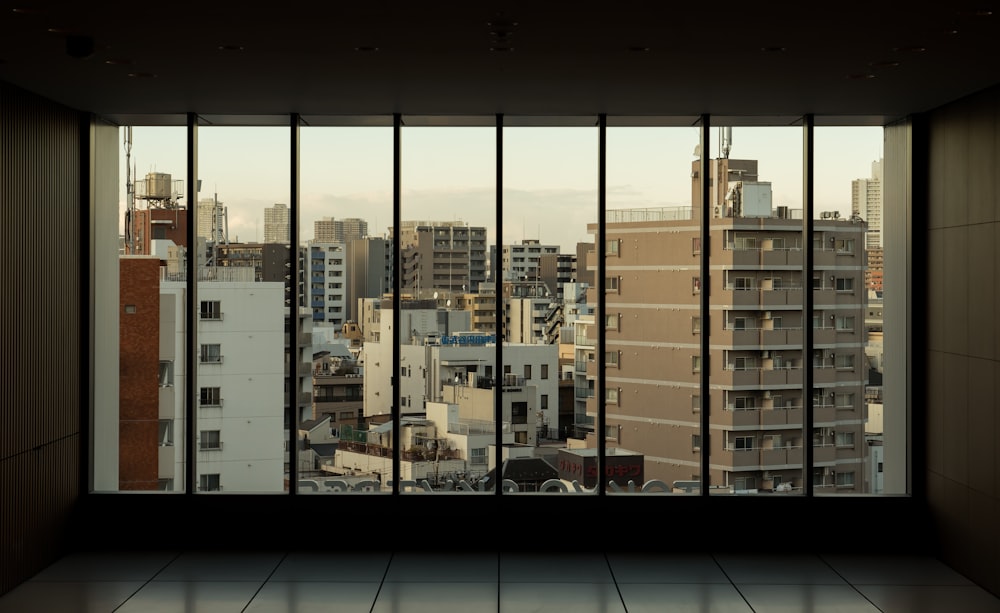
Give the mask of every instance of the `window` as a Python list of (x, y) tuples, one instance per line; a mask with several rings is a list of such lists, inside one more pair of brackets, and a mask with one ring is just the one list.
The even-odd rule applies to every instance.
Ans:
[(200, 359), (201, 363), (222, 363), (221, 347), (220, 344), (201, 344)]
[(841, 331), (854, 331), (855, 327), (855, 316), (836, 316), (835, 320), (835, 324), (836, 330)]
[(701, 331), (701, 320), (700, 316), (693, 316), (692, 319), (692, 334), (699, 334)]
[(483, 448), (470, 448), (470, 465), (486, 465), (487, 461), (487, 450), (484, 446)]
[(700, 451), (701, 447), (701, 434), (692, 434), (692, 451)]
[(854, 288), (854, 284), (853, 283), (854, 279), (850, 277), (844, 278), (836, 278), (835, 285), (836, 291), (843, 292), (852, 292)]
[(221, 434), (220, 430), (201, 430), (199, 438), (199, 450), (218, 450), (222, 449)]
[(745, 491), (754, 490), (756, 487), (756, 482), (755, 477), (737, 477), (734, 481), (734, 489), (737, 491)]
[(549, 398), (548, 394), (540, 394), (540, 409), (544, 411), (549, 408)]
[(606, 242), (606, 255), (611, 256), (619, 256), (619, 249), (620, 241), (617, 239), (608, 239)]
[(352, 411), (340, 411), (338, 414), (338, 421), (348, 421), (356, 419), (356, 414)]
[(222, 320), (222, 314), (220, 305), (220, 301), (217, 300), (213, 301), (200, 301), (200, 319), (205, 320)]
[(619, 315), (616, 313), (613, 314), (609, 314), (605, 316), (605, 328), (608, 330), (619, 330)]
[(607, 440), (611, 440), (617, 442), (619, 438), (620, 428), (618, 425), (605, 425), (605, 436)]
[(855, 444), (855, 433), (852, 431), (837, 431), (836, 433), (835, 442), (837, 447), (853, 448)]
[(692, 292), (696, 294), (701, 292), (701, 281), (700, 277), (692, 277)]
[(543, 380), (547, 380), (549, 376), (548, 368), (548, 364), (543, 364), (539, 367), (541, 368), (540, 377)]
[(737, 450), (750, 450), (754, 449), (754, 436), (736, 436), (733, 440), (733, 445), (732, 449)]
[(839, 408), (854, 408), (854, 393), (835, 393), (835, 406)]
[(848, 472), (837, 472), (835, 482), (837, 488), (853, 488), (855, 485), (855, 474), (852, 470)]
[(126, 304), (124, 308), (125, 313), (130, 314), (135, 314), (136, 312), (136, 305), (132, 304)]
[(615, 405), (619, 404), (619, 388), (607, 387), (605, 393), (606, 399), (606, 403)]
[(532, 369), (530, 364), (525, 364), (524, 367), (524, 377), (526, 380), (530, 380), (532, 375)]
[(844, 254), (854, 254), (854, 249), (855, 243), (854, 239), (837, 239), (834, 244), (837, 253)]
[(836, 368), (840, 369), (849, 370), (853, 370), (855, 362), (854, 359), (855, 358), (854, 354), (837, 354), (835, 360), (835, 364)]
[(701, 406), (700, 395), (692, 395), (691, 400), (692, 413), (699, 413), (701, 410)]
[(202, 474), (199, 478), (199, 491), (221, 491), (222, 489), (220, 479), (220, 474)]
[(617, 368), (619, 365), (620, 352), (612, 350), (605, 353), (605, 364), (608, 366)]
[(752, 277), (730, 277), (731, 285), (730, 289), (741, 291), (750, 290), (754, 288)]
[(701, 355), (692, 356), (692, 373), (699, 373), (701, 370)]
[(200, 387), (200, 399), (199, 404), (203, 407), (215, 407), (222, 406), (221, 391), (221, 387)]
[(736, 317), (733, 321), (733, 330), (746, 330), (746, 321), (747, 321), (745, 317)]
[(165, 419), (161, 419), (158, 424), (159, 430), (158, 442), (160, 446), (172, 446), (174, 443), (174, 435), (173, 420)]
[(692, 237), (692, 254), (701, 254), (701, 237)]
[(158, 378), (160, 387), (168, 387), (174, 384), (173, 361), (169, 360), (161, 360), (159, 363), (159, 369)]
[(739, 396), (734, 398), (733, 407), (736, 410), (756, 409), (756, 398), (752, 396)]
[(605, 291), (608, 292), (620, 293), (620, 289), (619, 284), (620, 277), (616, 276), (611, 276), (605, 278)]

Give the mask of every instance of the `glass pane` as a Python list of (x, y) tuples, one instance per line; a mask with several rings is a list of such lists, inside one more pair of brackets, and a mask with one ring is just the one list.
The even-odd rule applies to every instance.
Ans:
[(803, 438), (802, 433), (802, 224), (803, 128), (722, 126), (711, 130), (711, 243), (712, 247), (711, 416), (712, 421), (710, 494), (802, 493)]
[[(197, 492), (287, 492), (288, 427), (292, 413), (288, 410), (290, 306), (293, 302), (289, 277), (290, 181), (289, 169), (290, 139), (288, 127), (255, 127), (217, 126), (198, 128), (200, 186), (198, 204), (197, 381), (199, 402), (196, 431)], [(300, 380), (297, 384), (296, 408), (308, 407), (311, 364), (296, 356)], [(171, 288), (183, 296), (182, 285)]]
[(391, 339), (391, 310), (381, 319), (383, 296), (390, 303), (393, 284), (391, 243), (385, 231), (392, 219), (393, 169), (392, 127), (310, 127), (301, 129), (301, 217), (300, 246), (304, 260), (304, 306), (312, 333), (303, 332), (302, 346), (308, 345), (312, 359), (312, 406), (299, 425), (299, 492), (392, 492), (384, 478), (392, 469), (391, 447), (382, 443), (381, 434), (368, 428), (384, 424), (390, 415), (392, 343), (381, 343), (381, 338)]
[(391, 312), (400, 331), (398, 398), (401, 416), (400, 437), (401, 490), (405, 493), (450, 490), (485, 492), (493, 489), (496, 460), (495, 366), (495, 285), (487, 280), (487, 246), (495, 224), (496, 176), (496, 130), (492, 127), (442, 127), (414, 126), (401, 129), (402, 196), (401, 228), (389, 228), (389, 234), (399, 231), (402, 263), (401, 277), (402, 295), (382, 306), (384, 322)]
[(883, 493), (884, 469), (905, 470), (902, 466), (884, 467), (884, 439), (905, 441), (905, 432), (887, 433), (882, 424), (894, 425), (893, 415), (884, 420), (882, 392), (882, 272), (883, 268), (882, 233), (882, 155), (883, 129), (879, 127), (824, 127), (815, 129), (815, 151), (814, 280), (814, 456), (813, 473), (816, 494), (855, 493)]
[(95, 489), (99, 491), (130, 490), (184, 492), (184, 448), (185, 384), (183, 358), (185, 349), (183, 300), (169, 287), (176, 282), (183, 286), (186, 276), (182, 269), (170, 265), (169, 252), (186, 243), (186, 130), (181, 127), (133, 126), (118, 128), (122, 148), (119, 156), (120, 202), (117, 218), (117, 245), (97, 245), (96, 252), (117, 251), (117, 267), (97, 273), (106, 276), (97, 282), (117, 287), (118, 309), (104, 311), (96, 317), (97, 339), (117, 339), (107, 350), (117, 354), (117, 360), (98, 360), (95, 365)]
[(700, 360), (700, 261), (701, 257), (699, 128), (619, 127), (607, 129), (607, 196), (605, 312), (617, 316), (619, 325), (606, 328), (605, 376), (606, 438), (606, 480), (609, 492), (661, 492), (694, 493), (700, 491), (701, 445)]
[(503, 235), (499, 266), (505, 310), (503, 399), (505, 427), (510, 409), (510, 432), (505, 432), (506, 490), (514, 492), (591, 490), (597, 486), (597, 445), (595, 436), (597, 374), (595, 356), (597, 341), (594, 314), (593, 273), (585, 268), (589, 256), (593, 267), (594, 238), (590, 235), (597, 220), (598, 127), (513, 127), (504, 129), (504, 182)]

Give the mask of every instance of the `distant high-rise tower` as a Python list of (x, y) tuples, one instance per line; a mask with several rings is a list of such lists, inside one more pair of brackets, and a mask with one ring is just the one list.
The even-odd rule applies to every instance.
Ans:
[(286, 204), (277, 203), (273, 207), (265, 208), (264, 239), (264, 243), (289, 243), (289, 210)]
[(314, 241), (325, 243), (339, 242), (348, 243), (352, 240), (363, 238), (368, 235), (368, 222), (358, 218), (350, 218), (337, 220), (332, 217), (326, 217), (314, 222)]
[(872, 162), (870, 178), (860, 178), (852, 181), (852, 217), (862, 217), (867, 223), (866, 248), (883, 248), (881, 233), (882, 227), (882, 159)]

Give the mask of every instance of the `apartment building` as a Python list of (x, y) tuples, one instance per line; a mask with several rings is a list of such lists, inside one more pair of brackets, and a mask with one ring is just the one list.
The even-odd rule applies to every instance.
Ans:
[[(481, 226), (471, 226), (463, 222), (441, 221), (403, 221), (400, 230), (400, 244), (402, 263), (401, 276), (402, 288), (421, 297), (428, 296), (435, 290), (445, 290), (456, 293), (470, 291), (478, 291), (479, 284), (486, 280), (486, 228)], [(389, 233), (391, 239), (395, 230), (390, 228)]]

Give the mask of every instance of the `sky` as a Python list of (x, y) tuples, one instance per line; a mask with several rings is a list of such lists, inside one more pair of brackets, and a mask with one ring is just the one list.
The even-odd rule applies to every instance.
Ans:
[[(574, 252), (576, 243), (592, 240), (585, 227), (597, 219), (598, 132), (596, 127), (507, 127), (504, 133), (502, 242), (509, 243), (530, 239), (560, 246), (562, 252)], [(366, 219), (371, 235), (384, 236), (392, 222), (392, 127), (304, 127), (300, 129), (300, 237), (304, 241), (313, 237), (313, 221), (326, 217)], [(402, 220), (457, 221), (487, 228), (490, 244), (494, 242), (496, 183), (496, 128), (448, 127), (402, 127)], [(199, 127), (199, 176), (202, 182), (200, 198), (217, 197), (228, 209), (229, 241), (263, 241), (264, 208), (290, 201), (289, 129), (277, 127)], [(691, 165), (699, 138), (699, 128), (607, 128), (607, 209), (691, 206)], [(882, 127), (816, 127), (815, 132), (815, 211), (837, 210), (845, 217), (850, 213), (851, 181), (871, 175), (871, 163), (882, 157)], [(758, 159), (759, 181), (771, 181), (774, 206), (802, 207), (802, 127), (733, 127), (731, 159)], [(186, 184), (185, 127), (133, 127), (129, 157), (133, 182), (151, 172), (167, 173)], [(126, 198), (126, 146), (121, 129), (120, 207), (122, 220)], [(717, 128), (712, 129), (712, 157), (718, 154)]]

